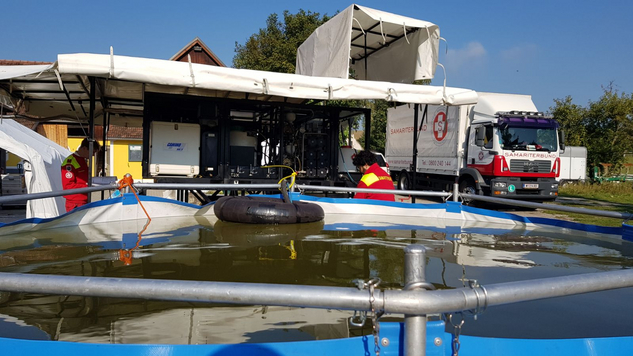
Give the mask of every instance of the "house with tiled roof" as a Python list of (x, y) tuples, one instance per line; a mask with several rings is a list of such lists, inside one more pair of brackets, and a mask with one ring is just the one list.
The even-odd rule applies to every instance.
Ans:
[(226, 66), (197, 36), (189, 43), (173, 56), (169, 60), (175, 61), (188, 62), (190, 57), (192, 63), (194, 63), (226, 67)]

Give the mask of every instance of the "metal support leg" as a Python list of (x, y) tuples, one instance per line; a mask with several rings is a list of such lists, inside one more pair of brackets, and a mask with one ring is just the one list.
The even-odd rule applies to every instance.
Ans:
[(456, 178), (453, 187), (453, 200), (454, 202), (458, 202), (459, 196), (459, 185), (458, 178)]
[[(404, 346), (404, 354), (407, 356), (424, 356), (426, 352), (426, 330), (427, 316), (405, 315)], [(420, 284), (425, 282), (425, 248), (421, 245), (410, 245), (405, 248), (405, 290), (418, 289)]]

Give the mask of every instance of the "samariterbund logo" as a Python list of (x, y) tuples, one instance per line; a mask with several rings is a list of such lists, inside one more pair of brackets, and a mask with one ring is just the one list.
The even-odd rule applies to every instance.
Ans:
[(529, 158), (533, 159), (538, 158), (544, 159), (542, 158), (548, 158), (553, 159), (557, 157), (556, 153), (534, 152), (504, 152), (503, 156), (513, 158)]
[(434, 136), (436, 141), (440, 142), (446, 137), (447, 131), (447, 120), (446, 113), (440, 110), (435, 116), (432, 127)]

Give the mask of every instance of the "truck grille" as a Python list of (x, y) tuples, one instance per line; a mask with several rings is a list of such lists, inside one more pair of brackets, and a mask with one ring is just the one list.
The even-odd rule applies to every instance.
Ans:
[(520, 160), (514, 159), (510, 161), (510, 172), (521, 172), (544, 173), (549, 173), (551, 170), (551, 162), (547, 160), (537, 160), (533, 161), (527, 160)]

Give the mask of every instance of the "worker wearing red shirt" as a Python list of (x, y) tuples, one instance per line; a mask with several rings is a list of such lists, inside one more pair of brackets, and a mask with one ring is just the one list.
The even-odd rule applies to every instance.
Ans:
[[(354, 156), (353, 163), (363, 175), (357, 187), (358, 188), (385, 189), (394, 190), (393, 182), (391, 178), (377, 163), (374, 153), (367, 151), (361, 151)], [(390, 201), (395, 201), (395, 198), (393, 194), (372, 193), (355, 193), (355, 199), (370, 199)]]
[[(89, 139), (84, 139), (76, 152), (70, 155), (62, 162), (61, 169), (61, 176), (63, 189), (69, 189), (84, 188), (88, 187), (89, 173), (88, 159), (90, 158), (89, 147)], [(79, 206), (85, 205), (88, 201), (88, 194), (74, 194), (63, 196), (66, 200), (66, 211), (68, 212)], [(99, 143), (94, 140), (93, 147), (93, 155), (99, 150)]]

